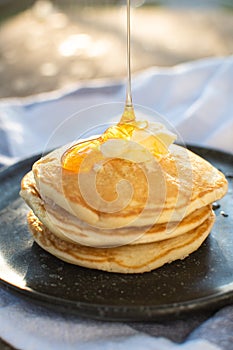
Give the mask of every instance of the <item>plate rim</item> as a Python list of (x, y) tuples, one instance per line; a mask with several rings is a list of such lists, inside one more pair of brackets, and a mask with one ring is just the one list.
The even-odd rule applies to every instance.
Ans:
[[(58, 309), (63, 310), (67, 309), (69, 313), (73, 313), (77, 315), (89, 317), (95, 319), (119, 321), (142, 321), (163, 319), (170, 315), (182, 316), (188, 313), (213, 308), (216, 304), (223, 305), (233, 302), (233, 281), (216, 289), (216, 292), (213, 294), (194, 299), (181, 302), (157, 305), (129, 305), (125, 304), (121, 305), (109, 305), (98, 303), (90, 303), (83, 301), (78, 301), (66, 299), (53, 295), (49, 295), (45, 293), (39, 292), (28, 287), (20, 287), (3, 279), (0, 275), (0, 283), (2, 287), (31, 301), (37, 302), (50, 308), (59, 305)], [(42, 153), (30, 156), (0, 170), (0, 181), (2, 181), (7, 174), (15, 171), (19, 168), (25, 167), (30, 164), (33, 164), (36, 160), (40, 158)], [(205, 151), (209, 153), (216, 153), (225, 157), (233, 158), (233, 154), (225, 151), (193, 144), (189, 144), (185, 147), (198, 153)], [(145, 310), (149, 311), (149, 316), (145, 314)], [(97, 310), (99, 310), (99, 312), (95, 314), (92, 313)], [(89, 310), (87, 314), (83, 310)], [(122, 316), (122, 310), (123, 312), (125, 316)]]

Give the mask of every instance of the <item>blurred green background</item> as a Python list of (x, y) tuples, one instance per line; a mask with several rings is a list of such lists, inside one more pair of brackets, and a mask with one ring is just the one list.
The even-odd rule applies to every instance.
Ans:
[[(0, 0), (0, 98), (13, 97), (21, 97), (50, 91), (74, 85), (83, 80), (107, 78), (119, 79), (125, 76), (126, 68), (126, 1), (63, 0)], [(233, 54), (233, 4), (232, 0), (224, 1), (167, 1), (155, 1), (131, 0), (132, 6), (132, 70), (136, 72), (152, 66), (169, 66), (206, 57), (215, 57)]]

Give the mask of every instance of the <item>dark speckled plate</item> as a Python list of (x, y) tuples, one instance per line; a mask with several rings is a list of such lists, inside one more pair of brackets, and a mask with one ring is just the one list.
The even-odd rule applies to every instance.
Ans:
[[(84, 316), (101, 319), (114, 320), (154, 320), (185, 315), (186, 313), (204, 309), (216, 309), (223, 305), (233, 301), (233, 200), (232, 196), (233, 180), (233, 156), (222, 152), (195, 147), (189, 147), (208, 160), (223, 171), (229, 180), (229, 193), (220, 201), (221, 207), (216, 211), (217, 219), (211, 234), (200, 249), (184, 260), (172, 263), (149, 273), (132, 275), (114, 274), (73, 266), (59, 260), (42, 250), (38, 245), (34, 243), (27, 229), (26, 220), (27, 207), (18, 195), (21, 179), (38, 157), (34, 157), (19, 163), (0, 172), (0, 277), (2, 284), (11, 290), (19, 293), (23, 296), (58, 310), (75, 313)], [(228, 217), (221, 216), (221, 210), (228, 214)]]

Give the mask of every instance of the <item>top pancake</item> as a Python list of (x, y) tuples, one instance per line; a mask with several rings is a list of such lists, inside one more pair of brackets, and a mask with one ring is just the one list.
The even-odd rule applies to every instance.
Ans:
[(124, 226), (137, 227), (152, 225), (156, 223), (164, 223), (172, 221), (180, 221), (195, 210), (203, 207), (221, 198), (227, 192), (227, 182), (223, 174), (202, 158), (182, 147), (175, 145), (171, 145), (169, 153), (160, 160), (144, 164), (140, 164), (117, 158), (108, 160), (101, 165), (97, 164), (88, 172), (78, 174), (62, 169), (61, 158), (67, 147), (63, 147), (54, 151), (42, 158), (34, 164), (33, 170), (36, 186), (44, 202), (52, 200), (57, 205), (94, 227), (101, 228), (115, 228)]

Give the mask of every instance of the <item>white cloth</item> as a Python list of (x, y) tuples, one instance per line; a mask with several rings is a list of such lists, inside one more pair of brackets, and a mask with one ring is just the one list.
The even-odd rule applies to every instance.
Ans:
[[(172, 321), (166, 324), (156, 323), (128, 323), (100, 322), (82, 319), (78, 317), (56, 313), (24, 301), (8, 292), (0, 289), (0, 336), (17, 348), (26, 350), (69, 349), (91, 350), (106, 349), (123, 350), (133, 348), (137, 350), (180, 350), (204, 349), (206, 350), (231, 349), (233, 328), (233, 306), (221, 310), (214, 316), (206, 320), (207, 316), (191, 317), (184, 322)], [(185, 142), (220, 149), (233, 153), (233, 57), (202, 60), (165, 69), (151, 68), (135, 76), (132, 82), (134, 103), (157, 111), (166, 117), (167, 121), (181, 134)], [(81, 84), (71, 91), (52, 93), (23, 100), (9, 99), (0, 101), (0, 163), (6, 165), (17, 160), (72, 141), (93, 124), (97, 125), (107, 122), (109, 113), (111, 120), (115, 120), (121, 106), (117, 104), (108, 105), (80, 113), (78, 118), (70, 116), (83, 109), (108, 102), (124, 102), (125, 87), (123, 82), (98, 82)], [(218, 337), (219, 323), (224, 330)], [(95, 111), (101, 111), (97, 119)], [(111, 107), (115, 112), (111, 114)]]
[[(155, 110), (164, 116), (178, 131), (182, 136), (185, 142), (207, 146), (233, 152), (233, 57), (208, 59), (177, 66), (173, 68), (161, 69), (151, 68), (135, 76), (132, 83), (134, 103)], [(122, 106), (116, 104), (109, 107), (106, 103), (117, 102), (124, 102), (125, 94), (125, 85), (121, 83), (113, 85), (99, 82), (80, 86), (72, 92), (49, 94), (24, 101), (5, 100), (0, 105), (0, 124), (5, 132), (9, 145), (10, 156), (17, 158), (22, 158), (45, 150), (46, 145), (50, 148), (59, 146), (73, 140), (91, 126), (106, 123), (110, 109), (116, 110), (116, 116), (114, 120), (119, 117), (118, 111), (122, 110)], [(100, 104), (105, 104), (101, 107), (78, 114), (77, 118), (71, 116), (80, 111)]]

